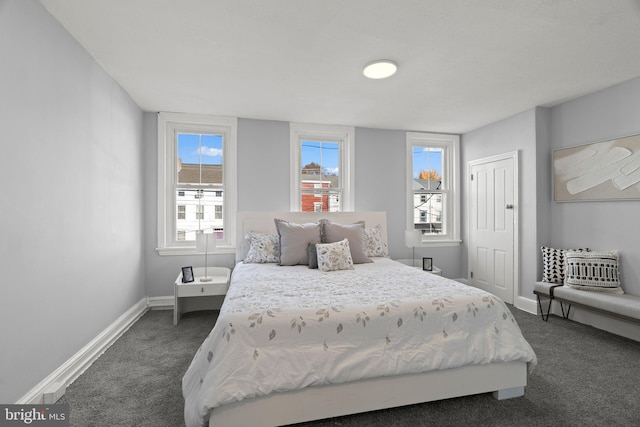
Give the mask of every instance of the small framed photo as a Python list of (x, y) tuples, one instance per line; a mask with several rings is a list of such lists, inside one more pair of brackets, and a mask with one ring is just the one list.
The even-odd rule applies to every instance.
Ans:
[(182, 267), (182, 282), (185, 283), (194, 282), (194, 276), (192, 266), (187, 266), (189, 267)]
[(423, 270), (426, 271), (432, 271), (433, 269), (433, 265), (432, 258), (428, 257), (424, 257), (422, 258), (423, 262)]

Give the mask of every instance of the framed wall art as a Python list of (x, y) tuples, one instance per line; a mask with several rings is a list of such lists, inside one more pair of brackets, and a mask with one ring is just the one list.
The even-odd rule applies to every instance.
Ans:
[(554, 150), (552, 159), (554, 196), (554, 201), (562, 202), (571, 201), (624, 200), (635, 199), (640, 199), (640, 134), (616, 139)]

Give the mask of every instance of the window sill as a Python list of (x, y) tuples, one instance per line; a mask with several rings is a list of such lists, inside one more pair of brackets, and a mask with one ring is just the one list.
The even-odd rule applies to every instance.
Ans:
[[(161, 256), (171, 256), (188, 255), (192, 256), (197, 255), (205, 255), (205, 252), (197, 252), (194, 247), (167, 247), (163, 248), (156, 248), (157, 253)], [(209, 255), (228, 254), (236, 254), (236, 247), (217, 247), (216, 250), (208, 253)]]
[(415, 247), (448, 247), (457, 246), (463, 242), (460, 240), (431, 240), (429, 241), (425, 241), (421, 242), (421, 244)]

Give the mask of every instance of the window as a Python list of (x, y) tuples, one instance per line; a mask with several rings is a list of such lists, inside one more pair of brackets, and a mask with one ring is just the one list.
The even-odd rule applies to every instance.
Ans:
[[(200, 220), (204, 220), (204, 206), (202, 205), (196, 205), (196, 218), (194, 219)], [(179, 229), (181, 225), (182, 224), (178, 224)], [(184, 230), (185, 232), (188, 231), (192, 231), (190, 230)], [(205, 226), (202, 228), (210, 228)], [(179, 230), (177, 231), (181, 231), (183, 230)]]
[(291, 188), (290, 195), (292, 211), (314, 212), (320, 211), (325, 212), (352, 211), (354, 207), (353, 185), (354, 137), (355, 132), (353, 127), (318, 125), (297, 124), (291, 123), (290, 128), (291, 158)]
[(407, 230), (417, 229), (421, 231), (422, 245), (447, 245), (460, 243), (460, 200), (458, 186), (458, 168), (459, 136), (455, 135), (420, 133), (408, 132), (407, 137)]
[(182, 253), (194, 250), (196, 230), (215, 230), (218, 238), (217, 247), (223, 250), (226, 246), (230, 251), (235, 244), (236, 180), (236, 139), (237, 119), (233, 118), (169, 113), (158, 113), (158, 250), (161, 255)]

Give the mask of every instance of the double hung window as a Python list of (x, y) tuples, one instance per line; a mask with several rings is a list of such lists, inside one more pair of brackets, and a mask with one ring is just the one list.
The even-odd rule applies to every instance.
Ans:
[(420, 133), (409, 132), (407, 136), (407, 230), (420, 230), (421, 244), (426, 245), (432, 244), (436, 245), (456, 244), (460, 242), (460, 212), (458, 182), (458, 168), (459, 136), (455, 135)]
[(353, 210), (354, 203), (353, 192), (353, 167), (354, 147), (353, 140), (355, 131), (353, 127), (318, 125), (296, 124), (291, 123), (290, 128), (291, 158), (291, 210), (307, 212), (333, 212)]
[(233, 118), (167, 113), (159, 113), (158, 118), (159, 152), (158, 177), (158, 249), (161, 254), (181, 253), (194, 248), (196, 232), (200, 230), (215, 233), (218, 240), (217, 247), (233, 247), (236, 203), (235, 188), (236, 177), (235, 172), (237, 119)]

